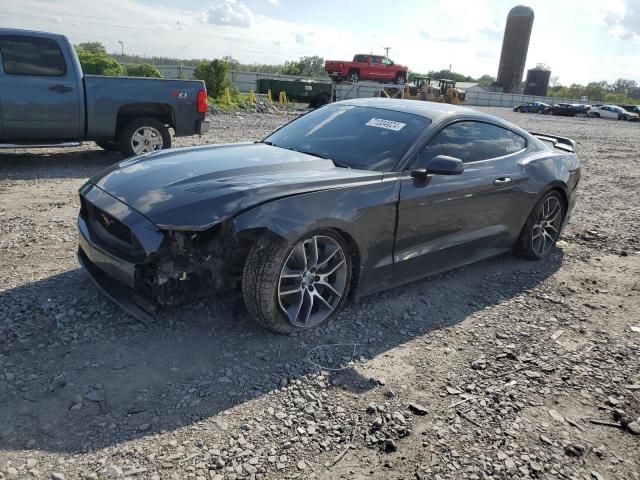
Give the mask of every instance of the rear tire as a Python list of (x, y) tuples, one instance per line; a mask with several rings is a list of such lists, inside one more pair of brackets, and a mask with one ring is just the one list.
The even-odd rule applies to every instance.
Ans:
[(516, 253), (530, 260), (539, 260), (548, 256), (552, 251), (559, 237), (562, 224), (564, 220), (565, 212), (564, 200), (559, 192), (555, 190), (551, 190), (542, 197), (536, 204), (528, 218), (523, 228), (519, 239), (515, 249)]
[[(305, 235), (295, 242), (288, 242), (272, 235), (265, 235), (251, 248), (245, 263), (242, 279), (242, 291), (247, 309), (256, 322), (273, 332), (287, 334), (316, 327), (328, 321), (334, 313), (340, 310), (348, 294), (351, 280), (351, 258), (348, 246), (342, 237), (332, 230), (321, 230)], [(333, 273), (326, 273), (333, 269)], [(324, 285), (330, 284), (330, 288)]]
[(347, 80), (352, 83), (356, 83), (359, 82), (360, 79), (359, 72), (355, 71), (351, 71), (348, 75)]
[(123, 155), (128, 157), (160, 150), (171, 148), (171, 135), (168, 128), (160, 121), (154, 118), (148, 117), (139, 117), (130, 121), (123, 127), (119, 136), (119, 148)]

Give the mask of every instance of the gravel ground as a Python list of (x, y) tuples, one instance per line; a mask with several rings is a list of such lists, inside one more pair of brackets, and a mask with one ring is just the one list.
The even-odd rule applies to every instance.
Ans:
[[(211, 300), (164, 313), (153, 323), (143, 324), (122, 313), (98, 292), (76, 262), (77, 188), (89, 177), (121, 157), (95, 148), (0, 153), (0, 367), (0, 478), (278, 479), (282, 478), (493, 479), (557, 478), (562, 479), (640, 479), (640, 209), (638, 193), (640, 182), (640, 125), (614, 121), (516, 114), (506, 109), (484, 109), (532, 130), (574, 137), (584, 169), (574, 219), (552, 256), (546, 262), (527, 262), (508, 254), (352, 303), (331, 324), (311, 332), (286, 337), (270, 334), (251, 322), (238, 297)], [(255, 140), (292, 118), (291, 114), (244, 114), (212, 116), (212, 130), (206, 137), (178, 139), (176, 145)]]

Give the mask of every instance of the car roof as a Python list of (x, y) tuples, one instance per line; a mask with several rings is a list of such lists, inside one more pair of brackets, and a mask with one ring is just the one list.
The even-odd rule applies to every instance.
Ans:
[(351, 105), (355, 106), (376, 108), (408, 113), (421, 116), (429, 119), (433, 121), (443, 117), (463, 115), (471, 115), (475, 117), (482, 116), (493, 119), (494, 117), (469, 108), (450, 104), (415, 100), (395, 99), (391, 99), (372, 97), (374, 98), (366, 98), (345, 100), (333, 103), (333, 105)]

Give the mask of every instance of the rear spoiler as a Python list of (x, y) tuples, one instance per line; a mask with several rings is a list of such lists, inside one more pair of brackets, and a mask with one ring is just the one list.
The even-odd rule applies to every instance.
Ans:
[(543, 141), (552, 143), (554, 147), (569, 152), (575, 152), (576, 147), (576, 143), (574, 140), (564, 137), (557, 136), (553, 135), (529, 132), (533, 136)]

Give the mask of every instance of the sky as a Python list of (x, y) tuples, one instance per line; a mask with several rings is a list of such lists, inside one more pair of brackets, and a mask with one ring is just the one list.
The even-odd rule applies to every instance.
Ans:
[[(0, 0), (0, 27), (7, 27), (50, 31), (67, 35), (73, 43), (88, 41), (101, 41), (110, 52), (120, 52), (122, 43), (125, 53), (185, 58), (217, 58), (229, 55), (243, 63), (280, 63), (308, 55), (316, 55), (329, 59), (351, 59), (355, 53), (384, 53), (383, 47), (390, 47), (389, 57), (417, 72), (450, 68), (458, 72), (476, 77), (487, 73), (496, 77), (506, 16), (517, 1), (493, 0), (335, 0), (310, 1), (288, 0)], [(552, 74), (564, 85), (622, 78), (640, 81), (640, 0), (530, 0), (523, 3), (533, 8), (535, 16), (527, 61), (527, 69), (542, 63), (551, 66)]]

